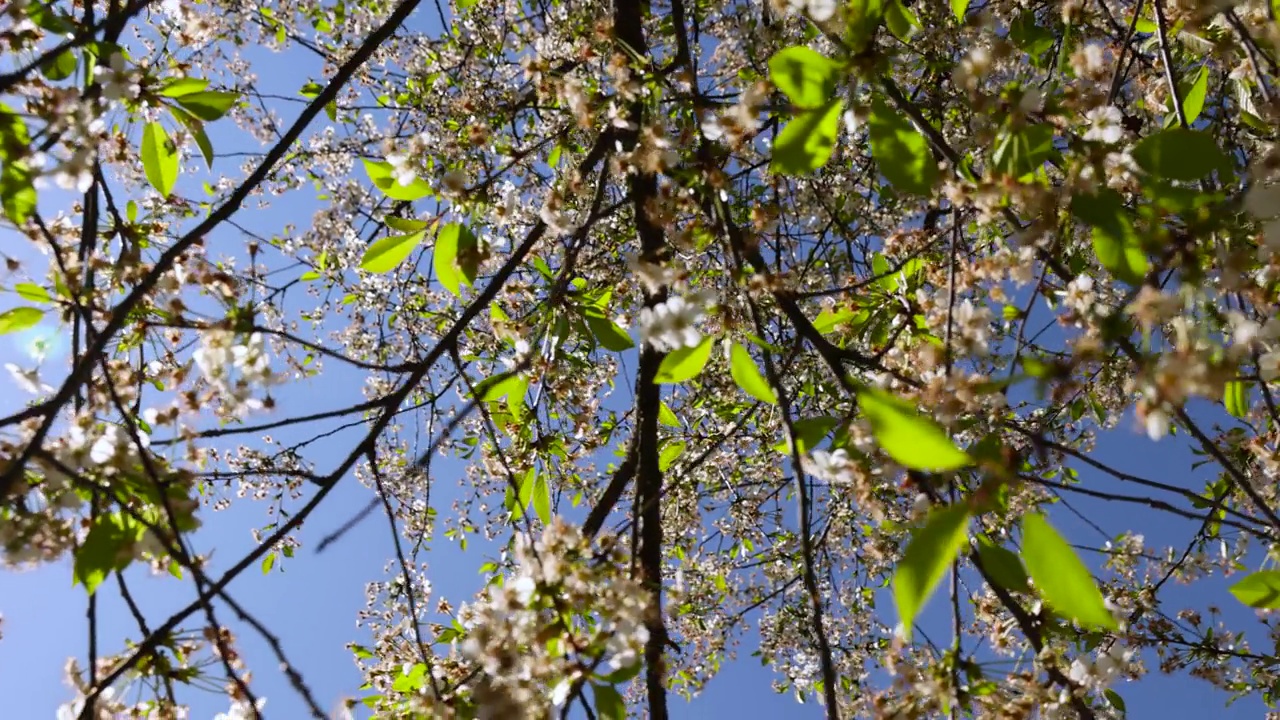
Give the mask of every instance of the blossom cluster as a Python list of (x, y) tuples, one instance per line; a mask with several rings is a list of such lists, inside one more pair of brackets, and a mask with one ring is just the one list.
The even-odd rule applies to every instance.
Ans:
[(646, 621), (650, 609), (643, 586), (626, 575), (628, 566), (617, 542), (609, 536), (592, 544), (578, 529), (557, 519), (535, 540), (517, 534), (514, 549), (515, 568), (503, 583), (491, 585), (482, 599), (457, 611), (467, 635), (456, 643), (462, 657), (483, 671), (479, 679), (470, 684), (471, 700), (489, 717), (541, 716), (548, 708), (562, 705), (593, 674), (604, 676), (639, 664), (648, 633)]
[(638, 320), (641, 340), (661, 351), (670, 352), (683, 348), (695, 347), (702, 342), (703, 335), (697, 324), (706, 317), (708, 309), (715, 303), (714, 296), (702, 291), (697, 291), (682, 295), (677, 295), (653, 306), (642, 309)]
[(242, 336), (229, 330), (213, 329), (203, 333), (201, 346), (193, 354), (193, 359), (207, 380), (217, 392), (224, 412), (237, 416), (266, 406), (264, 401), (254, 396), (254, 392), (280, 383), (284, 379), (272, 371), (262, 335), (257, 332)]

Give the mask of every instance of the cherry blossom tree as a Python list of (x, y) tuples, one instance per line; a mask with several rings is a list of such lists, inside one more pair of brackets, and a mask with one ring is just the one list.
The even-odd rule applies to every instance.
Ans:
[[(1280, 31), (1272, 2), (787, 0), (543, 0), (196, 2), (11, 0), (0, 8), (0, 183), (6, 256), (0, 334), (55, 330), (70, 340), (65, 363), (43, 352), (6, 368), (25, 400), (0, 421), (0, 547), (12, 571), (66, 559), (89, 607), (87, 655), (66, 667), (74, 691), (58, 717), (184, 717), (193, 690), (225, 687), (229, 719), (265, 715), (231, 623), (266, 640), (305, 707), (323, 719), (324, 702), (289, 662), (290, 644), (236, 601), (234, 580), (344, 538), (306, 523), (338, 486), (363, 485), (370, 502), (348, 526), (382, 515), (395, 546), (390, 577), (371, 566), (361, 642), (349, 648), (367, 683), (349, 710), (382, 718), (667, 717), (676, 698), (696, 695), (726, 663), (751, 653), (773, 671), (775, 690), (818, 702), (826, 717), (1120, 718), (1126, 712), (1121, 683), (1155, 673), (1187, 674), (1227, 702), (1251, 695), (1271, 705), (1280, 682), (1280, 574), (1272, 550), (1280, 529), (1280, 318), (1280, 153), (1275, 149)], [(267, 509), (255, 549), (215, 574), (199, 529), (214, 512), (257, 500)], [(472, 542), (500, 548), (496, 561), (470, 554), (486, 582), (476, 596), (446, 598), (432, 587), (430, 548)], [(169, 617), (147, 617), (129, 586), (139, 571), (193, 585), (197, 599)], [(137, 624), (126, 646), (100, 644), (93, 617), (106, 592), (122, 596)], [(1188, 447), (1196, 459), (1181, 477), (1150, 477), (1143, 454)], [(1109, 436), (1140, 447), (1120, 462), (1097, 448)], [(279, 401), (290, 387), (322, 388), (309, 403)], [(1097, 508), (1122, 508), (1123, 526), (1100, 527)], [(341, 443), (341, 461), (323, 465), (316, 448)], [(254, 229), (263, 214), (286, 217), (280, 231)]]

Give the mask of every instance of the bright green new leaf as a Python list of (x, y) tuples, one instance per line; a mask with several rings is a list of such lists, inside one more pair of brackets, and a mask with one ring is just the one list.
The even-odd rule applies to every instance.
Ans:
[(824, 308), (812, 322), (815, 330), (822, 334), (827, 334), (836, 328), (852, 319), (856, 315), (853, 311), (847, 307), (839, 306), (835, 308)]
[(145, 175), (148, 181), (162, 196), (167, 198), (171, 193), (179, 173), (179, 159), (177, 149), (167, 134), (162, 125), (157, 122), (149, 122), (144, 130), (141, 146), (141, 155)]
[(551, 520), (551, 499), (549, 486), (545, 478), (539, 475), (534, 484), (532, 501), (535, 513), (543, 524), (550, 524)]
[(208, 167), (212, 170), (213, 156), (213, 150), (211, 142), (204, 128), (204, 124), (199, 118), (180, 107), (170, 105), (166, 106), (175, 119), (187, 127)]
[(379, 162), (366, 159), (362, 161), (372, 183), (388, 197), (394, 200), (413, 201), (432, 195), (432, 190), (429, 184), (420, 178), (416, 178), (407, 185), (401, 185), (391, 174), (391, 165), (386, 162)]
[(536, 467), (530, 467), (523, 476), (517, 479), (518, 487), (518, 495), (512, 509), (517, 520), (523, 518), (527, 509), (532, 504), (534, 493), (539, 475)]
[(34, 182), (36, 175), (25, 162), (11, 160), (4, 163), (0, 173), (0, 204), (6, 217), (14, 224), (20, 226), (25, 223), (36, 207), (37, 197)]
[(519, 373), (511, 371), (495, 375), (493, 375), (482, 380), (473, 387), (475, 396), (484, 401), (495, 401), (508, 395), (520, 383), (521, 377)]
[(627, 350), (634, 347), (634, 342), (626, 331), (610, 320), (602, 317), (586, 316), (585, 321), (588, 327), (599, 343), (608, 350), (619, 352)]
[[(839, 422), (836, 418), (825, 416), (797, 420), (792, 423), (792, 431), (797, 442), (798, 449), (801, 454), (807, 453), (818, 445), (821, 441)], [(791, 442), (789, 439), (772, 447), (778, 452), (788, 455), (792, 452)]]
[(863, 414), (871, 424), (873, 434), (878, 444), (897, 462), (908, 468), (927, 471), (942, 471), (953, 470), (968, 466), (972, 461), (968, 454), (958, 448), (936, 422), (920, 414), (907, 403), (878, 389), (864, 387), (858, 393), (858, 402)]
[(879, 171), (898, 190), (913, 194), (924, 195), (930, 193), (938, 178), (938, 169), (925, 137), (910, 122), (890, 109), (879, 97), (873, 103), (869, 126), (869, 133), (871, 150)]
[(602, 720), (627, 720), (627, 711), (625, 703), (622, 697), (613, 686), (592, 683), (596, 716)]
[(656, 374), (655, 382), (659, 384), (670, 384), (684, 382), (692, 379), (701, 373), (708, 361), (712, 352), (713, 338), (707, 337), (698, 346), (682, 348), (668, 354), (661, 363)]
[(970, 0), (950, 0), (950, 7), (955, 18), (962, 23), (967, 12)]
[(934, 508), (923, 526), (914, 532), (906, 551), (895, 571), (893, 579), (893, 592), (905, 639), (910, 639), (914, 620), (958, 554), (965, 541), (970, 517), (968, 506), (963, 502), (954, 505)]
[(201, 91), (179, 95), (175, 99), (181, 106), (197, 118), (206, 121), (218, 120), (226, 114), (239, 98), (239, 94), (234, 92), (218, 91)]
[(14, 286), (15, 292), (24, 299), (32, 302), (43, 303), (49, 303), (51, 298), (47, 290), (40, 286), (30, 283), (19, 283)]
[(659, 470), (666, 473), (687, 447), (687, 443), (680, 441), (668, 442), (662, 449), (659, 456)]
[(1188, 182), (1202, 179), (1217, 169), (1230, 163), (1212, 136), (1200, 131), (1179, 127), (1163, 130), (1148, 136), (1136, 144), (1132, 152), (1133, 159), (1142, 169), (1155, 176), (1163, 179)]
[(1028, 512), (1023, 518), (1022, 556), (1029, 574), (1042, 598), (1055, 612), (1084, 626), (1109, 630), (1119, 629), (1116, 620), (1105, 604), (1104, 599), (1090, 572), (1074, 551), (1041, 514)]
[(23, 331), (36, 325), (43, 318), (44, 311), (38, 308), (22, 306), (11, 309), (0, 314), (0, 334), (4, 334)]
[(1053, 143), (1054, 135), (1052, 127), (1046, 124), (1036, 124), (1023, 127), (1015, 131), (1005, 131), (998, 136), (993, 156), (993, 168), (1002, 174), (1020, 178), (1037, 170), (1056, 153)]
[(885, 11), (884, 0), (852, 0), (845, 6), (846, 37), (848, 45), (855, 55), (863, 52), (869, 45), (884, 18)]
[(1267, 609), (1275, 609), (1280, 608), (1280, 571), (1274, 570), (1265, 570), (1253, 573), (1241, 579), (1230, 587), (1230, 592), (1242, 603), (1252, 608)]
[(159, 92), (159, 94), (166, 97), (175, 98), (203, 91), (208, 86), (209, 82), (207, 79), (184, 77), (176, 77), (166, 81), (163, 88)]
[(273, 567), (277, 557), (276, 553), (272, 552), (265, 556), (261, 564), (261, 570), (264, 575), (269, 574)]
[(472, 231), (467, 227), (458, 223), (451, 223), (439, 231), (433, 251), (433, 265), (437, 278), (446, 289), (456, 296), (460, 296), (460, 287), (464, 284), (470, 288), (476, 276), (476, 259), (478, 240)]
[(78, 63), (75, 53), (70, 50), (66, 50), (45, 61), (41, 67), (41, 73), (48, 79), (52, 81), (64, 80), (74, 74)]
[(730, 365), (731, 375), (735, 382), (744, 392), (758, 400), (772, 404), (778, 404), (778, 399), (775, 392), (761, 372), (747, 350), (735, 342), (730, 349)]
[(427, 221), (400, 217), (392, 215), (384, 217), (383, 222), (389, 227), (398, 231), (408, 233), (416, 232), (427, 228), (429, 224)]
[(1071, 202), (1071, 213), (1092, 227), (1093, 247), (1100, 264), (1118, 278), (1133, 285), (1142, 283), (1149, 268), (1149, 262), (1123, 203), (1123, 198), (1115, 191), (1107, 188), (1094, 195), (1076, 195)]
[(907, 7), (899, 0), (890, 0), (885, 7), (885, 23), (892, 35), (904, 43), (909, 41), (921, 28), (921, 23), (913, 11)]
[(1241, 418), (1248, 414), (1249, 406), (1249, 398), (1251, 383), (1240, 380), (1233, 380), (1226, 383), (1224, 391), (1224, 406), (1233, 417)]
[(1016, 553), (995, 544), (985, 537), (979, 537), (977, 550), (978, 559), (986, 573), (997, 585), (1008, 590), (1024, 592), (1029, 589), (1027, 572)]
[(679, 428), (681, 424), (678, 418), (666, 403), (662, 401), (659, 408), (659, 422), (670, 427)]
[(779, 133), (774, 143), (770, 169), (775, 173), (785, 175), (808, 175), (825, 165), (835, 148), (839, 132), (840, 119), (844, 103), (836, 98), (821, 109), (799, 112)]
[(125, 569), (131, 561), (133, 554), (125, 554), (123, 560), (121, 551), (127, 545), (135, 541), (139, 535), (138, 528), (130, 518), (119, 513), (98, 515), (82, 543), (75, 553), (73, 565), (73, 584), (83, 585), (90, 596), (112, 571)]
[(360, 264), (361, 269), (375, 273), (384, 273), (392, 270), (405, 260), (422, 241), (425, 234), (421, 231), (407, 235), (387, 237), (373, 243), (366, 249)]
[(796, 46), (777, 51), (768, 63), (771, 81), (787, 96), (795, 107), (804, 110), (817, 110), (829, 102), (835, 90), (839, 67), (836, 63), (808, 47)]
[(190, 128), (192, 137), (206, 162), (206, 166), (211, 170), (214, 157), (212, 143), (202, 125), (197, 125)]
[(1188, 83), (1184, 83), (1181, 89), (1181, 103), (1183, 112), (1189, 125), (1195, 122), (1202, 112), (1207, 96), (1209, 73), (1207, 65), (1202, 65), (1195, 77)]

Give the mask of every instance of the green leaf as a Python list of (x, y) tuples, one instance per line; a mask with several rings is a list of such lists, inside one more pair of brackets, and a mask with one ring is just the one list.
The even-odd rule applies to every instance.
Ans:
[(16, 225), (24, 224), (36, 207), (37, 196), (34, 186), (35, 174), (25, 162), (7, 161), (0, 172), (0, 204), (6, 217)]
[[(792, 431), (796, 440), (799, 453), (804, 454), (816, 447), (819, 443), (839, 422), (836, 418), (825, 416), (797, 420), (792, 423)], [(792, 452), (791, 443), (789, 439), (774, 446), (775, 451), (788, 455)]]
[(677, 441), (667, 443), (662, 449), (659, 458), (659, 471), (666, 472), (685, 450), (687, 446), (686, 442)]
[(963, 21), (971, 0), (950, 0), (950, 7), (955, 18), (959, 21)]
[(410, 233), (426, 229), (429, 224), (427, 221), (399, 217), (392, 215), (387, 215), (383, 220), (386, 225), (391, 228), (401, 232)]
[(1132, 152), (1133, 159), (1142, 169), (1155, 176), (1163, 179), (1189, 182), (1201, 179), (1220, 167), (1230, 164), (1230, 160), (1223, 154), (1214, 138), (1205, 132), (1179, 127), (1164, 130), (1148, 136), (1136, 144)]
[(515, 517), (520, 518), (524, 517), (524, 512), (532, 503), (535, 490), (539, 476), (536, 466), (530, 468), (518, 482), (518, 494), (516, 506), (520, 509)]
[(118, 513), (99, 515), (94, 521), (84, 541), (75, 553), (73, 568), (73, 585), (81, 584), (91, 596), (109, 573), (116, 570), (122, 570), (129, 565), (132, 559), (132, 552), (124, 552), (139, 536), (138, 530), (129, 518)]
[(923, 526), (914, 532), (902, 559), (896, 568), (892, 582), (894, 595), (905, 639), (910, 639), (914, 620), (951, 564), (956, 559), (965, 540), (970, 517), (968, 506), (962, 502), (954, 505), (934, 508)]
[(43, 318), (44, 311), (38, 308), (22, 306), (11, 309), (0, 314), (0, 334), (6, 334), (26, 330), (36, 325)]
[(197, 118), (206, 121), (216, 121), (226, 114), (239, 98), (239, 94), (234, 92), (218, 91), (202, 91), (179, 95), (174, 98), (181, 106)]
[(1084, 626), (1109, 630), (1118, 630), (1118, 623), (1105, 605), (1103, 597), (1090, 572), (1074, 551), (1041, 514), (1028, 512), (1023, 518), (1022, 556), (1028, 572), (1043, 600), (1056, 612)]
[(185, 95), (201, 92), (208, 86), (209, 82), (207, 79), (184, 77), (175, 77), (166, 81), (159, 94), (166, 97), (175, 98)]
[(827, 104), (834, 94), (839, 70), (839, 65), (809, 47), (795, 46), (778, 51), (768, 63), (771, 80), (790, 100), (795, 107), (804, 110), (816, 110)]
[(742, 390), (755, 399), (771, 404), (778, 404), (778, 399), (773, 389), (761, 372), (747, 350), (737, 343), (732, 343), (730, 351), (730, 369), (732, 378)]
[(177, 149), (160, 123), (152, 121), (145, 126), (141, 147), (141, 155), (145, 175), (149, 183), (165, 198), (170, 195), (179, 173), (179, 161)]
[(917, 16), (899, 0), (890, 0), (885, 9), (885, 23), (892, 35), (904, 43), (908, 42), (921, 28), (921, 24)]
[(863, 52), (869, 45), (884, 18), (885, 11), (884, 0), (851, 0), (845, 7), (846, 36), (848, 44), (855, 55)]
[(997, 139), (993, 159), (993, 168), (1002, 174), (1020, 178), (1036, 171), (1056, 153), (1053, 143), (1054, 135), (1052, 127), (1046, 124), (1036, 124), (1023, 127), (1015, 131), (1005, 131)]
[(600, 344), (607, 349), (616, 352), (621, 352), (634, 347), (634, 343), (627, 332), (609, 319), (587, 315), (585, 319), (586, 324)]
[(784, 175), (806, 175), (824, 166), (835, 149), (844, 102), (836, 98), (821, 109), (800, 112), (780, 131), (774, 143), (770, 171)]
[(361, 260), (360, 269), (375, 273), (384, 273), (392, 270), (405, 260), (422, 241), (425, 233), (421, 231), (407, 235), (387, 237), (373, 243), (366, 250)]
[(1029, 589), (1028, 577), (1025, 568), (1016, 553), (995, 544), (986, 537), (979, 537), (977, 551), (982, 567), (995, 583), (1008, 590), (1024, 592)]
[(14, 286), (14, 289), (19, 296), (28, 301), (40, 303), (47, 303), (51, 302), (51, 298), (47, 290), (40, 286), (30, 283), (19, 283)]
[(366, 159), (362, 161), (372, 183), (388, 197), (394, 200), (409, 201), (414, 201), (432, 194), (431, 186), (420, 178), (416, 178), (408, 186), (402, 186), (391, 175), (391, 165), (386, 162), (377, 162)]
[(476, 275), (476, 265), (475, 260), (478, 243), (476, 236), (469, 228), (458, 223), (451, 223), (439, 231), (433, 250), (433, 265), (437, 278), (446, 289), (456, 296), (460, 296), (460, 288), (462, 284), (471, 287)]
[(1226, 383), (1224, 391), (1224, 404), (1230, 415), (1239, 418), (1244, 418), (1249, 412), (1249, 398), (1251, 383), (1240, 380), (1233, 380)]
[(929, 471), (955, 470), (972, 464), (971, 458), (954, 444), (942, 427), (932, 420), (919, 414), (912, 406), (900, 399), (877, 389), (865, 387), (859, 391), (857, 403), (872, 426), (872, 432), (878, 444), (897, 462), (908, 468)]
[(1076, 195), (1071, 202), (1072, 214), (1092, 227), (1093, 248), (1100, 264), (1118, 278), (1133, 285), (1141, 284), (1149, 268), (1149, 263), (1119, 193), (1107, 187), (1095, 195)]
[(594, 697), (595, 713), (600, 720), (627, 720), (627, 711), (625, 703), (622, 697), (615, 688), (609, 685), (603, 685), (592, 683)]
[(551, 500), (549, 486), (544, 477), (538, 476), (534, 484), (532, 502), (536, 514), (543, 524), (550, 524), (551, 520)]
[(707, 337), (698, 346), (690, 348), (682, 348), (668, 354), (661, 363), (656, 373), (655, 382), (659, 384), (670, 384), (683, 382), (693, 379), (701, 373), (708, 361), (712, 352), (713, 338)]
[(526, 412), (525, 399), (529, 385), (529, 377), (525, 375), (519, 375), (507, 393), (507, 405), (513, 417), (518, 421), (522, 420)]
[(520, 385), (521, 375), (513, 371), (507, 372), (487, 377), (473, 386), (475, 396), (484, 401), (493, 401), (503, 398)]
[(72, 50), (66, 50), (45, 62), (41, 67), (41, 72), (44, 77), (52, 81), (59, 81), (67, 78), (74, 74), (77, 66), (77, 58)]
[(1230, 591), (1240, 602), (1249, 607), (1263, 609), (1275, 609), (1280, 608), (1280, 571), (1274, 570), (1265, 570), (1253, 573), (1241, 579), (1230, 587)]
[(192, 137), (206, 162), (207, 168), (212, 169), (212, 164), (214, 159), (213, 148), (209, 138), (202, 125), (197, 125), (190, 128)]
[(1127, 710), (1126, 705), (1123, 699), (1118, 693), (1111, 689), (1105, 689), (1104, 695), (1108, 702), (1117, 710), (1121, 713), (1123, 717)]
[(1207, 96), (1209, 74), (1208, 65), (1202, 65), (1194, 79), (1188, 83), (1183, 83), (1180, 92), (1182, 109), (1188, 125), (1193, 124), (1199, 117), (1202, 112)]
[(195, 116), (179, 107), (167, 106), (171, 114), (188, 129), (208, 167), (212, 170), (213, 154), (212, 145), (204, 129), (203, 122)]
[(925, 137), (904, 118), (893, 111), (879, 97), (873, 103), (869, 126), (869, 135), (872, 154), (880, 173), (897, 189), (904, 192), (921, 195), (929, 194), (938, 179), (938, 169)]
[(264, 558), (261, 564), (261, 570), (264, 575), (269, 574), (275, 563), (277, 557), (276, 553), (272, 552), (267, 554)]
[(828, 308), (823, 309), (813, 321), (812, 324), (815, 330), (824, 335), (853, 318), (855, 314), (851, 309), (842, 306), (834, 309)]
[(670, 427), (680, 428), (681, 424), (678, 418), (665, 402), (661, 402), (659, 409), (659, 422)]

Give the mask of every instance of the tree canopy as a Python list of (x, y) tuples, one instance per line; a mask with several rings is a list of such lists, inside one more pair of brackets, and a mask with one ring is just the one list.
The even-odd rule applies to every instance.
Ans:
[[(666, 717), (732, 662), (763, 662), (779, 691), (818, 704), (825, 717), (1121, 718), (1124, 681), (1159, 673), (1188, 676), (1226, 703), (1248, 696), (1271, 706), (1280, 683), (1280, 572), (1273, 546), (1280, 534), (1280, 173), (1276, 3), (1148, 0), (847, 0), (527, 0), (19, 1), (0, 9), (0, 195), (3, 219), (0, 331), (30, 344), (31, 357), (7, 365), (21, 397), (0, 420), (0, 547), (11, 570), (63, 561), (89, 604), (88, 654), (67, 666), (74, 692), (58, 717), (182, 717), (192, 691), (225, 687), (231, 719), (265, 715), (231, 623), (268, 641), (290, 685), (311, 716), (328, 717), (327, 703), (288, 662), (299, 643), (277, 636), (236, 601), (235, 580), (341, 541), (351, 526), (382, 521), (395, 544), (388, 576), (375, 562), (352, 646), (304, 650), (352, 654), (365, 680), (349, 712), (381, 718)], [(205, 523), (241, 504), (262, 516), (253, 550), (212, 573)], [(134, 604), (131, 579), (150, 572), (193, 587), (197, 599), (171, 615), (149, 616)], [(449, 545), (474, 564), (485, 585), (476, 596), (447, 597), (434, 590), (430, 558)], [(119, 592), (137, 621), (126, 646), (98, 643), (96, 601)], [(336, 531), (307, 523), (337, 488), (358, 485), (369, 502)]]

